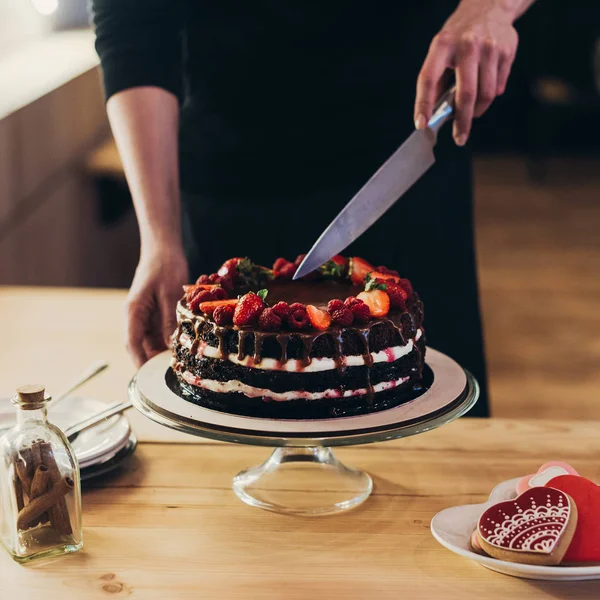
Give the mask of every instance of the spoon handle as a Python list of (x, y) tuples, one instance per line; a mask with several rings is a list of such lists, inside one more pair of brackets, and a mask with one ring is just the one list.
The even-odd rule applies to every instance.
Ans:
[(88, 366), (70, 386), (49, 402), (48, 407), (52, 408), (56, 406), (74, 391), (108, 367), (108, 363), (105, 361), (96, 361)]

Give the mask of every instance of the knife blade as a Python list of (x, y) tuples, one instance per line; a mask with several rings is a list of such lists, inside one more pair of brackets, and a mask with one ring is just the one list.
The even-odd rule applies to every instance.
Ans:
[(295, 272), (293, 279), (295, 280), (313, 271), (343, 250), (368, 229), (374, 223), (409, 189), (422, 177), (435, 162), (433, 150), (437, 140), (437, 134), (440, 128), (450, 117), (454, 109), (455, 88), (453, 85), (437, 103), (427, 127), (422, 130), (415, 130), (348, 203), (320, 236)]

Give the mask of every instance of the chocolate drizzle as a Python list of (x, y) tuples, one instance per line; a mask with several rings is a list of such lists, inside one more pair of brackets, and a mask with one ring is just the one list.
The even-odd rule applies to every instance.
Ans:
[(218, 349), (220, 358), (224, 360), (227, 358), (227, 354), (225, 346), (225, 336), (227, 331), (225, 328), (215, 325), (214, 330), (215, 334), (218, 339)]
[(287, 360), (287, 350), (289, 339), (289, 334), (277, 334), (276, 339), (280, 346), (281, 349), (281, 353), (279, 361), (281, 365), (288, 361)]

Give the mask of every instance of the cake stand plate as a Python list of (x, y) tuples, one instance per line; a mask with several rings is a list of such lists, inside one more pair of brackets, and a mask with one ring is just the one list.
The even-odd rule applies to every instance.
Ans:
[(453, 360), (440, 352), (428, 348), (426, 363), (434, 373), (431, 388), (415, 399), (396, 407), (363, 415), (313, 420), (259, 418), (230, 414), (199, 406), (185, 400), (170, 390), (166, 382), (171, 356), (168, 351), (156, 356), (144, 365), (129, 384), (129, 396), (134, 406), (144, 415), (162, 425), (190, 434), (227, 442), (274, 447), (274, 451), (266, 463), (239, 473), (234, 479), (233, 488), (237, 496), (248, 504), (276, 512), (299, 515), (320, 515), (336, 513), (357, 506), (366, 500), (372, 491), (372, 481), (369, 474), (343, 466), (333, 455), (330, 447), (378, 442), (419, 434), (450, 422), (466, 413), (477, 401), (479, 390), (476, 380)]

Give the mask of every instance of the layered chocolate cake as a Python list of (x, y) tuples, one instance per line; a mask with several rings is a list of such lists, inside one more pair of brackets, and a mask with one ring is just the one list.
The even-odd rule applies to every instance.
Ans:
[(247, 258), (229, 259), (216, 274), (200, 276), (196, 284), (184, 287), (184, 295), (177, 307), (177, 329), (173, 337), (172, 388), (189, 401), (217, 410), (244, 415), (286, 418), (328, 418), (385, 409), (407, 401), (419, 395), (428, 383), (423, 379), (425, 350), (422, 303), (409, 282), (385, 267), (373, 267), (362, 259), (336, 256), (313, 274), (299, 281), (290, 280), (302, 256), (292, 263), (279, 258), (271, 269), (254, 264)]

